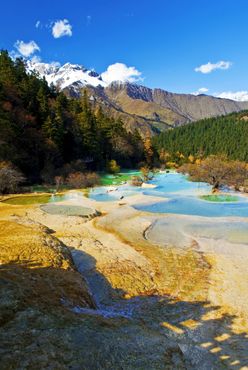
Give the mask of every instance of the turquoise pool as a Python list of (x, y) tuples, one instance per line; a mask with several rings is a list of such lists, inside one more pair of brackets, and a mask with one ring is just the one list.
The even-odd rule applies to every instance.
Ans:
[(159, 202), (155, 202), (148, 204), (137, 204), (133, 207), (138, 210), (154, 213), (164, 213), (177, 214), (194, 215), (212, 217), (226, 217), (230, 216), (241, 217), (248, 217), (248, 198), (243, 197), (236, 194), (232, 201), (224, 202), (222, 198), (220, 202), (217, 201), (213, 202), (200, 197), (211, 193), (211, 186), (205, 183), (188, 181), (187, 176), (174, 172), (168, 173), (159, 173), (149, 182), (157, 187), (149, 189), (129, 186), (119, 186), (115, 188), (101, 187), (94, 188), (90, 193), (89, 197), (98, 201), (112, 201), (119, 200), (138, 193), (142, 193), (148, 196), (153, 196), (167, 198)]
[(172, 198), (167, 201), (158, 202), (150, 204), (139, 204), (134, 206), (135, 209), (148, 212), (157, 213), (183, 214), (188, 215), (193, 215), (209, 217), (226, 217), (230, 216), (239, 217), (248, 217), (248, 201), (225, 202), (207, 202), (196, 197), (191, 196), (191, 197), (178, 196), (177, 198)]
[(93, 199), (97, 201), (115, 201), (120, 200), (126, 197), (137, 194), (137, 193), (142, 191), (144, 189), (134, 187), (132, 186), (124, 185), (126, 186), (121, 186), (101, 187), (92, 188), (89, 194), (89, 198)]

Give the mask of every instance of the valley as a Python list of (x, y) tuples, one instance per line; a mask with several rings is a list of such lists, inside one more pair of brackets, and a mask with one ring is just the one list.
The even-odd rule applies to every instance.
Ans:
[(106, 79), (106, 72), (101, 74), (77, 64), (44, 63), (36, 59), (24, 60), (1, 50), (0, 55), (0, 286), (1, 293), (0, 316), (1, 368), (8, 370), (31, 369), (116, 370), (233, 369), (246, 370), (248, 366), (248, 292), (247, 288), (248, 236), (248, 141), (247, 102), (200, 94), (181, 94), (146, 87), (134, 80), (112, 81)]

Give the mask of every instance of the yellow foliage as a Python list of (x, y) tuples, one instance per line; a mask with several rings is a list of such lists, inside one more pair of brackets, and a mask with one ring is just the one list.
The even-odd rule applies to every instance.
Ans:
[(194, 162), (195, 158), (191, 153), (188, 157), (189, 162), (192, 163)]
[(167, 160), (171, 157), (170, 153), (165, 150), (166, 149), (161, 149), (160, 153), (159, 154), (159, 158), (161, 162), (167, 162)]
[(167, 162), (167, 167), (170, 168), (177, 168), (178, 166), (175, 162), (171, 161)]
[(110, 160), (108, 163), (108, 164), (107, 168), (109, 172), (114, 174), (119, 172), (120, 171), (120, 167), (117, 163), (116, 160)]
[(152, 160), (153, 154), (151, 139), (151, 137), (149, 133), (150, 132), (147, 132), (144, 142), (144, 150), (146, 159), (148, 164), (150, 164)]

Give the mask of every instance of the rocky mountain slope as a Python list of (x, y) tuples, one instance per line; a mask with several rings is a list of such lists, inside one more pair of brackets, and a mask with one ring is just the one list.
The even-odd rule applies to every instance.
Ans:
[(179, 94), (173, 93), (160, 89), (151, 89), (147, 87), (130, 83), (114, 82), (109, 85), (102, 78), (99, 74), (92, 70), (88, 70), (82, 66), (68, 63), (62, 66), (55, 63), (51, 64), (28, 62), (28, 69), (38, 71), (40, 75), (45, 77), (49, 84), (53, 84), (71, 96), (80, 97), (83, 88), (87, 86), (92, 103), (97, 105), (100, 104), (103, 108), (114, 116), (121, 117), (128, 129), (133, 130), (136, 128), (144, 133), (147, 129), (152, 132), (158, 132), (204, 118), (217, 116), (248, 109), (248, 102), (241, 102), (204, 95)]

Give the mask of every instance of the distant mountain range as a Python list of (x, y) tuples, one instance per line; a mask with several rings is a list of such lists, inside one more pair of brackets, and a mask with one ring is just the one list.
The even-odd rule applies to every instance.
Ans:
[(154, 133), (163, 131), (167, 129), (182, 125), (205, 118), (228, 114), (232, 112), (238, 112), (248, 108), (248, 102), (241, 102), (204, 95), (181, 94), (173, 93), (160, 89), (151, 89), (134, 83), (113, 82), (109, 85), (103, 80), (101, 75), (80, 65), (67, 63), (61, 67), (58, 63), (39, 63), (29, 61), (27, 65), (28, 70), (34, 70), (39, 73), (41, 77), (45, 77), (49, 84), (53, 83), (58, 88), (64, 91), (67, 95), (75, 97), (80, 97), (83, 88), (87, 87), (92, 104), (101, 105), (104, 110), (117, 117), (121, 117), (124, 122), (127, 129), (132, 131), (136, 128), (142, 133), (148, 130)]

